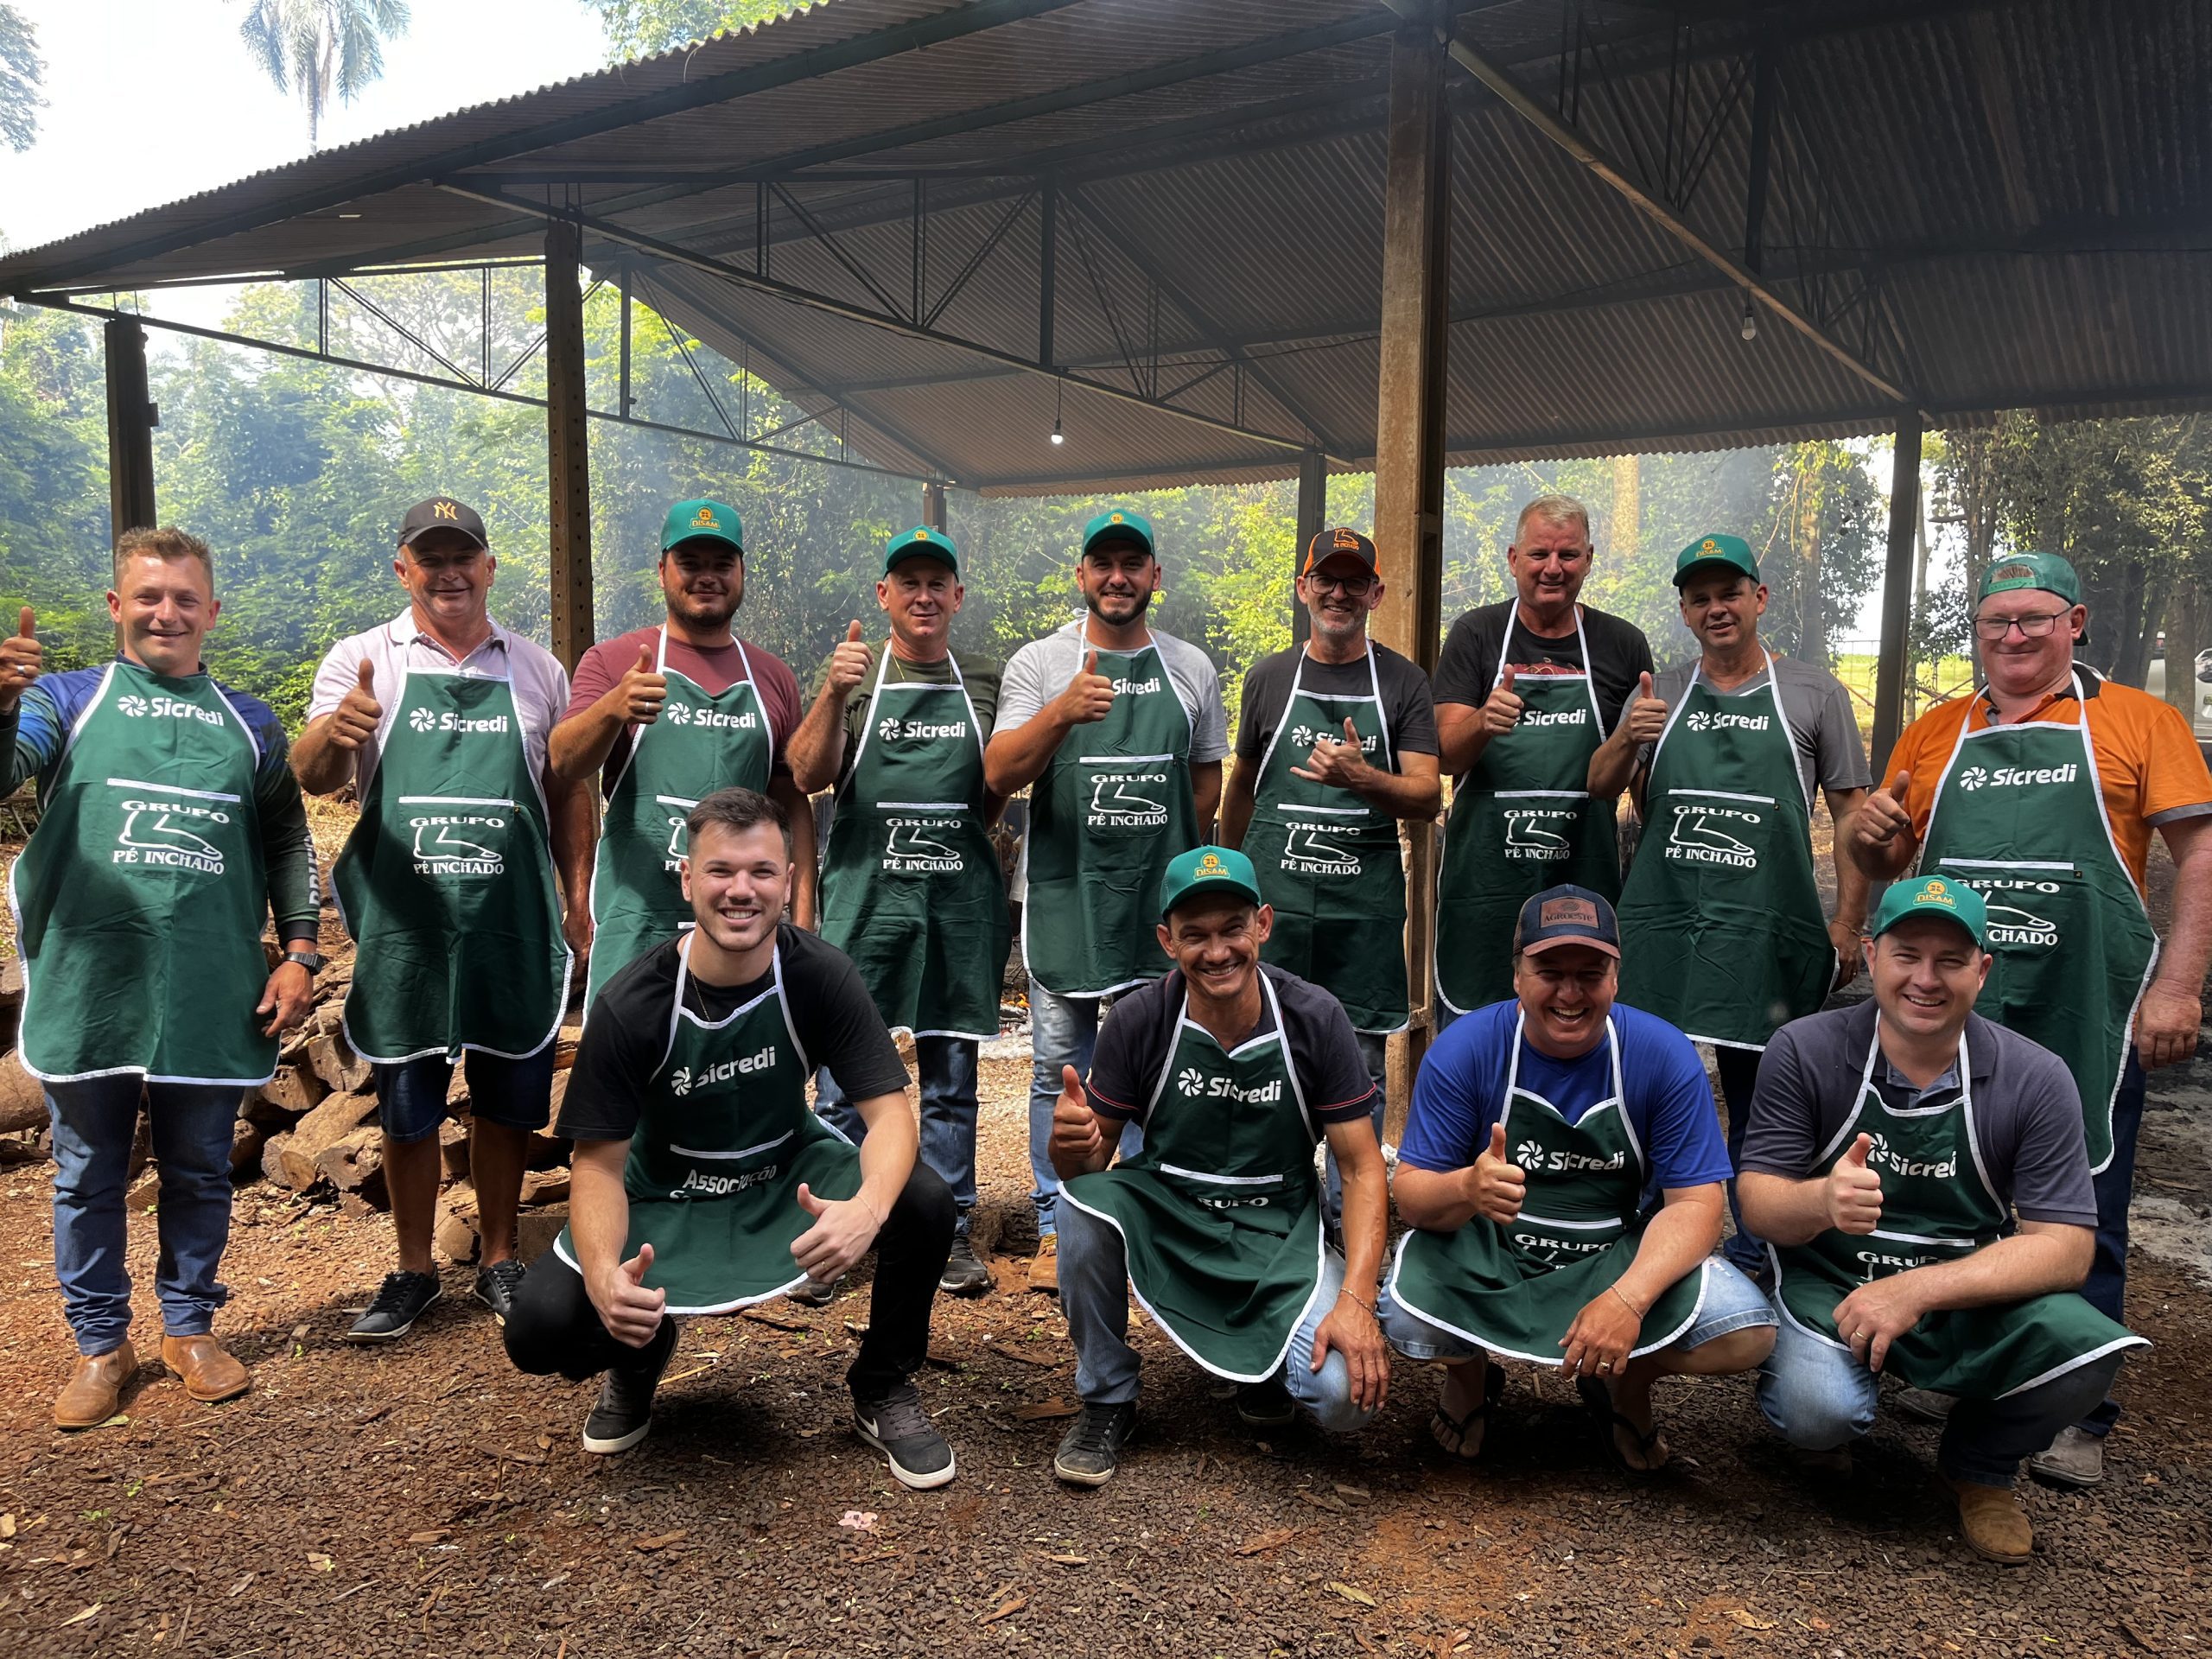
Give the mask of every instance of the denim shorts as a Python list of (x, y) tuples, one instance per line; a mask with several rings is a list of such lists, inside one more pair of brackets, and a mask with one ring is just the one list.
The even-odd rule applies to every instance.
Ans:
[[(471, 1114), (487, 1121), (527, 1131), (544, 1129), (550, 1117), (550, 1090), (556, 1045), (550, 1041), (535, 1054), (521, 1058), (508, 1058), (469, 1050), (464, 1059)], [(372, 1067), (382, 1130), (391, 1140), (405, 1145), (435, 1135), (451, 1112), (447, 1101), (454, 1066), (445, 1055), (431, 1055), (394, 1064), (377, 1064)]]
[[(1770, 1301), (1742, 1271), (1719, 1256), (1710, 1256), (1701, 1265), (1705, 1278), (1700, 1301), (1689, 1328), (1668, 1346), (1676, 1350), (1692, 1350), (1745, 1328), (1775, 1325), (1779, 1323)], [(1386, 1294), (1381, 1310), (1385, 1335), (1394, 1348), (1409, 1359), (1455, 1361), (1473, 1358), (1481, 1350), (1476, 1345), (1396, 1305)]]

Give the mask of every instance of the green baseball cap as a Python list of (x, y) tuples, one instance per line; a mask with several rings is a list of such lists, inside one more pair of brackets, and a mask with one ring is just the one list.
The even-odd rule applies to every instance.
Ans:
[(695, 499), (679, 502), (670, 509), (664, 519), (661, 537), (661, 549), (664, 552), (686, 540), (697, 539), (717, 541), (742, 555), (742, 524), (736, 511), (724, 503), (709, 499)]
[(957, 548), (948, 537), (921, 524), (887, 542), (882, 570), (887, 576), (896, 564), (908, 558), (920, 556), (933, 559), (949, 568), (957, 575), (960, 569)]
[(1252, 862), (1243, 852), (1216, 846), (1201, 846), (1189, 849), (1171, 861), (1162, 877), (1160, 916), (1164, 919), (1180, 904), (1192, 897), (1214, 892), (1233, 893), (1256, 905), (1263, 903)]
[(1939, 875), (1901, 879), (1890, 883), (1876, 911), (1868, 936), (1878, 937), (1910, 917), (1933, 915), (1954, 922), (1966, 930), (1979, 948), (1984, 944), (1987, 910), (1983, 898), (1974, 889), (1953, 879)]
[(2078, 576), (2069, 562), (2058, 555), (2031, 551), (1996, 558), (1983, 574), (1977, 601), (1999, 593), (2021, 589), (2037, 589), (2048, 592), (2072, 605), (2082, 603)]
[(1694, 576), (1726, 572), (1748, 576), (1755, 582), (1760, 581), (1758, 563), (1748, 543), (1738, 536), (1711, 533), (1680, 550), (1672, 581), (1678, 589)]
[(1147, 553), (1157, 557), (1153, 527), (1147, 517), (1127, 507), (1116, 507), (1090, 519), (1084, 529), (1081, 550), (1086, 554), (1099, 543), (1119, 539), (1139, 543)]

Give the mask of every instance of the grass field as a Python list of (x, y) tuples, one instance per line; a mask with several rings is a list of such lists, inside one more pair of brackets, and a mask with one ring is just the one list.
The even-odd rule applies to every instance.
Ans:
[[(1965, 657), (1946, 657), (1936, 662), (1915, 664), (1905, 715), (1907, 722), (1936, 703), (1967, 693), (1974, 684), (1972, 661)], [(1874, 654), (1839, 654), (1832, 670), (1850, 693), (1862, 736), (1870, 736), (1872, 726), (1877, 658)]]

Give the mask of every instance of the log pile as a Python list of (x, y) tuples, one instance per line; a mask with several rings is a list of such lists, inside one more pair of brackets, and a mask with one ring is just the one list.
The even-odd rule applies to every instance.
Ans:
[[(285, 1193), (335, 1205), (346, 1215), (362, 1217), (390, 1211), (371, 1066), (346, 1041), (341, 1012), (353, 968), (349, 958), (327, 966), (315, 983), (315, 1005), (302, 1027), (286, 1035), (272, 1079), (245, 1095), (233, 1133), (231, 1162), (234, 1182), (242, 1188), (258, 1182)], [(464, 1068), (456, 1068), (448, 1099), (455, 1116), (441, 1128), (442, 1182), (435, 1237), (439, 1251), (455, 1262), (473, 1262), (478, 1252), (478, 1209), (467, 1165), (468, 1112)], [(567, 1219), (569, 1142), (543, 1132), (531, 1137), (518, 1227), (518, 1254), (527, 1262), (548, 1247)], [(0, 1030), (10, 1049), (0, 1058), (0, 1135), (37, 1131), (38, 1151), (46, 1150), (48, 1115), (41, 1086), (24, 1071), (12, 1046), (22, 996), (22, 965), (11, 961), (0, 969)], [(150, 1209), (159, 1198), (157, 1172), (147, 1166), (145, 1123), (142, 1118), (127, 1201), (133, 1210)], [(565, 1026), (558, 1037), (552, 1099), (556, 1118), (578, 1031)]]

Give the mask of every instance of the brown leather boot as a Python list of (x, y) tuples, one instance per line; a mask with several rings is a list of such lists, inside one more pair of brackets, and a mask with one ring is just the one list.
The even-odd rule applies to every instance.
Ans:
[(1040, 1239), (1033, 1257), (1027, 1278), (1027, 1289), (1058, 1295), (1058, 1285), (1056, 1235), (1048, 1235)]
[(211, 1336), (205, 1333), (181, 1337), (163, 1337), (161, 1351), (163, 1364), (181, 1378), (189, 1396), (209, 1403), (231, 1399), (250, 1390), (252, 1377), (245, 1366), (232, 1356)]
[(82, 1429), (99, 1426), (117, 1414), (121, 1390), (137, 1368), (137, 1356), (127, 1339), (115, 1349), (99, 1356), (79, 1357), (70, 1378), (55, 1400), (53, 1420), (57, 1427), (67, 1429)]
[(2033, 1539), (2031, 1525), (2012, 1489), (1950, 1479), (1947, 1483), (1957, 1499), (1962, 1537), (1974, 1551), (1986, 1560), (2009, 1566), (2024, 1565), (2031, 1559)]

